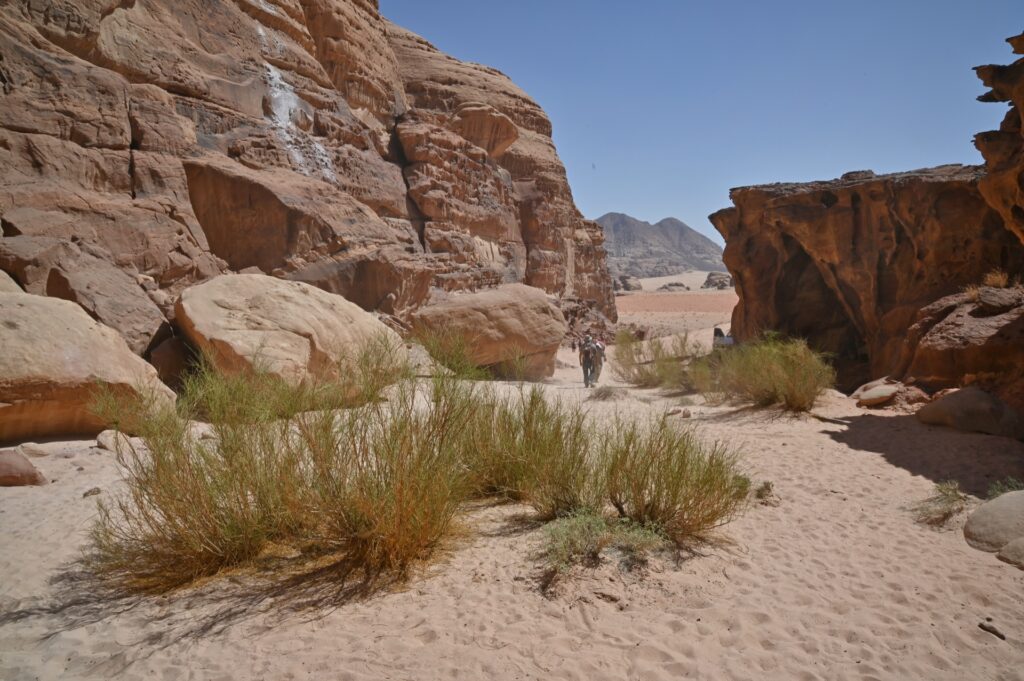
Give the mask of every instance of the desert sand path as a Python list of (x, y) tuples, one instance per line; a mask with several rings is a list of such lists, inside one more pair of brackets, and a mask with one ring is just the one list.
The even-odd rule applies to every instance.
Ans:
[[(95, 498), (81, 498), (84, 491), (97, 485), (107, 493), (117, 486), (112, 457), (80, 443), (47, 445), (55, 453), (35, 463), (57, 482), (46, 487), (6, 489), (0, 495), (0, 679), (553, 679), (993, 679), (1024, 680), (1024, 572), (968, 547), (956, 527), (940, 532), (916, 525), (906, 507), (928, 495), (935, 480), (953, 478), (973, 494), (983, 494), (991, 479), (1024, 474), (1024, 445), (1007, 439), (928, 428), (908, 416), (864, 412), (845, 398), (831, 397), (811, 416), (793, 418), (772, 412), (696, 406), (692, 420), (707, 437), (726, 440), (742, 450), (751, 477), (773, 482), (779, 505), (758, 505), (724, 530), (719, 542), (673, 561), (656, 559), (645, 572), (626, 573), (609, 563), (564, 582), (549, 597), (541, 593), (537, 558), (541, 535), (519, 506), (474, 506), (465, 517), (469, 531), (427, 573), (403, 588), (360, 600), (337, 588), (337, 578), (307, 582), (284, 597), (241, 578), (221, 579), (189, 592), (156, 599), (113, 601), (77, 586), (67, 566), (84, 544)], [(598, 418), (659, 415), (678, 400), (652, 391), (629, 390), (626, 398), (611, 402), (585, 402)], [(586, 399), (568, 351), (548, 393), (569, 400)], [(977, 628), (987, 617), (1007, 636), (1005, 642)]]

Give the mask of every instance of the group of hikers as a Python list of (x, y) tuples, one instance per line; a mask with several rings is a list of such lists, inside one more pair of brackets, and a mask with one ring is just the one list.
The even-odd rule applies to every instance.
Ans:
[[(583, 374), (585, 387), (591, 387), (596, 385), (601, 373), (605, 359), (606, 345), (600, 337), (595, 338), (591, 333), (587, 333), (582, 340), (572, 339), (571, 344), (571, 350), (579, 350), (579, 359)], [(717, 325), (713, 331), (713, 348), (733, 346), (735, 342), (731, 334), (726, 334)]]
[(599, 338), (595, 338), (588, 332), (581, 341), (572, 340), (571, 346), (573, 350), (579, 349), (579, 359), (583, 372), (585, 386), (589, 388), (596, 385), (602, 370), (605, 358), (605, 343)]

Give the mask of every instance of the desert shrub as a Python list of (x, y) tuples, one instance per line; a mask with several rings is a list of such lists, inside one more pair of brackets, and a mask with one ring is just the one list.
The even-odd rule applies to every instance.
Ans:
[[(96, 405), (96, 410), (116, 415), (143, 439), (144, 448), (126, 447), (117, 454), (127, 491), (110, 504), (102, 504), (93, 533), (93, 568), (137, 590), (163, 590), (256, 558), (270, 542), (292, 543), (308, 551), (344, 550), (348, 560), (370, 572), (403, 569), (429, 549), (445, 531), (463, 494), (464, 473), (455, 443), (464, 419), (450, 400), (417, 400), (417, 388), (409, 381), (396, 390), (387, 404), (363, 398), (382, 389), (385, 373), (369, 362), (354, 369), (350, 383), (293, 386), (254, 371), (225, 377), (207, 366), (188, 381), (177, 409), (146, 399), (124, 398), (107, 392)], [(212, 423), (212, 438), (202, 439), (193, 435), (190, 419), (200, 413)], [(361, 397), (355, 407), (336, 410), (357, 392)]]
[[(465, 494), (465, 474), (459, 458), (458, 431), (464, 422), (465, 400), (440, 398), (432, 400), (428, 409), (416, 409), (417, 388), (409, 382), (392, 395), (386, 408), (374, 403), (325, 417), (335, 419), (329, 447), (321, 451), (321, 461), (331, 463), (332, 469), (318, 468), (320, 479), (309, 488), (314, 492), (313, 512), (324, 521), (319, 526), (321, 543), (344, 550), (347, 558), (371, 574), (386, 571), (402, 573), (416, 560), (424, 557), (447, 532)], [(312, 445), (302, 451), (317, 451)]]
[(256, 557), (268, 542), (296, 531), (304, 521), (301, 467), (282, 443), (289, 436), (286, 425), (271, 413), (254, 420), (249, 413), (245, 422), (234, 421), (218, 423), (214, 440), (199, 440), (191, 435), (189, 422), (169, 406), (122, 400), (108, 403), (137, 424), (134, 430), (146, 445), (142, 448), (124, 447), (116, 454), (127, 492), (109, 504), (100, 501), (98, 519), (93, 530), (93, 565), (99, 572), (120, 578), (134, 588), (145, 590), (170, 588)]
[(736, 455), (718, 443), (706, 444), (699, 440), (692, 430), (678, 430), (664, 418), (645, 423), (619, 422), (603, 436), (601, 456), (604, 488), (608, 498), (620, 515), (642, 525), (658, 528), (666, 536), (678, 542), (700, 537), (732, 519), (745, 505), (751, 481), (739, 472)]
[(990, 500), (1009, 492), (1024, 490), (1024, 481), (1012, 477), (1008, 477), (994, 482), (988, 487), (987, 496)]
[(622, 329), (616, 335), (613, 357), (612, 372), (620, 380), (635, 386), (648, 388), (659, 387), (681, 388), (689, 386), (687, 363), (696, 353), (696, 349), (686, 334), (667, 339), (654, 339), (644, 342), (637, 340), (628, 330)]
[(654, 528), (637, 524), (625, 518), (610, 519), (593, 510), (576, 512), (558, 519), (545, 526), (544, 560), (548, 570), (554, 573), (562, 573), (575, 565), (595, 566), (600, 560), (602, 551), (608, 548), (617, 549), (634, 560), (642, 558), (645, 553), (665, 547), (669, 541)]
[(820, 354), (810, 349), (804, 340), (788, 340), (775, 336), (767, 336), (758, 341), (716, 350), (693, 363), (691, 378), (696, 388), (710, 398), (718, 396), (746, 400), (760, 406), (779, 404), (791, 411), (809, 411), (821, 392), (835, 384), (835, 371)]
[(521, 425), (521, 432), (510, 431), (519, 437), (507, 438), (505, 444), (521, 464), (524, 475), (522, 482), (522, 496), (534, 509), (541, 519), (552, 519), (580, 509), (592, 508), (599, 504), (591, 445), (591, 433), (582, 410), (578, 406), (546, 401), (542, 389), (536, 387), (521, 393), (512, 403), (511, 412)]
[(966, 508), (967, 496), (960, 490), (959, 483), (955, 481), (945, 481), (935, 484), (934, 494), (917, 504), (911, 509), (914, 513), (917, 522), (935, 526), (941, 526)]
[(985, 274), (982, 280), (982, 284), (987, 287), (1002, 288), (1007, 288), (1010, 284), (1010, 279), (1008, 273), (1003, 270), (996, 268)]
[(966, 286), (962, 289), (962, 293), (966, 294), (967, 298), (970, 302), (976, 302), (979, 300), (980, 292), (980, 287), (974, 283), (970, 285)]

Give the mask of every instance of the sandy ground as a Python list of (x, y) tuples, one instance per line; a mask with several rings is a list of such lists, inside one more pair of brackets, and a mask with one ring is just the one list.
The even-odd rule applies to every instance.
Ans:
[[(96, 500), (119, 490), (113, 456), (84, 442), (47, 445), (51, 453), (34, 461), (55, 482), (42, 488), (0, 488), (0, 679), (235, 679), (949, 679), (1024, 680), (1024, 573), (966, 545), (957, 526), (939, 532), (916, 524), (906, 507), (929, 495), (935, 481), (955, 478), (970, 494), (983, 494), (991, 479), (1024, 475), (1024, 444), (991, 436), (967, 434), (921, 425), (911, 416), (860, 410), (847, 398), (832, 394), (811, 416), (791, 417), (763, 410), (691, 405), (692, 422), (706, 438), (724, 440), (743, 452), (744, 466), (755, 481), (772, 481), (779, 504), (755, 506), (723, 530), (716, 543), (630, 573), (613, 564), (579, 571), (549, 595), (542, 594), (537, 554), (542, 536), (521, 506), (474, 506), (466, 511), (466, 536), (406, 587), (362, 598), (329, 574), (278, 591), (243, 576), (226, 577), (162, 598), (112, 598), (82, 582), (73, 562), (85, 546)], [(616, 401), (590, 402), (570, 351), (546, 391), (563, 400), (583, 400), (596, 418), (649, 418), (679, 403), (679, 398), (632, 388)], [(988, 618), (1008, 637), (1003, 641), (977, 628)], [(95, 485), (103, 491), (99, 497), (81, 497)], [(607, 371), (601, 382), (615, 383)]]
[[(672, 334), (709, 328), (717, 325), (728, 331), (733, 307), (739, 299), (734, 291), (705, 290), (700, 288), (707, 276), (707, 272), (689, 272), (676, 275), (641, 280), (644, 291), (627, 293), (615, 297), (620, 323), (631, 324), (648, 329), (656, 336)], [(691, 287), (692, 291), (672, 292), (658, 292), (657, 287), (670, 282), (681, 282)]]

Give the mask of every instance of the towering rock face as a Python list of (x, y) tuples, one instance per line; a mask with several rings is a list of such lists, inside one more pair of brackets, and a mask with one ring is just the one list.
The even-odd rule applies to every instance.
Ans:
[(723, 270), (722, 250), (717, 244), (679, 220), (672, 218), (663, 219), (653, 225), (622, 213), (608, 213), (595, 220), (604, 230), (609, 267), (613, 277), (624, 275), (644, 278), (672, 275), (688, 270)]
[(372, 0), (15, 0), (0, 6), (0, 264), (27, 292), (72, 299), (96, 319), (119, 330), (136, 352), (145, 353), (165, 337), (181, 289), (224, 271), (252, 268), (340, 293), (367, 309), (403, 315), (423, 303), (434, 289), (461, 290), (520, 280), (557, 295), (586, 298), (611, 317), (614, 307), (600, 230), (577, 212), (543, 111), (500, 72), (445, 57), (420, 38), (387, 23)]
[(734, 189), (730, 195), (736, 207), (717, 212), (710, 218), (727, 242), (723, 258), (733, 277), (740, 300), (733, 314), (733, 334), (742, 339), (769, 329), (807, 338), (814, 347), (833, 354), (843, 384), (849, 386), (881, 375), (903, 375), (907, 359), (906, 336), (919, 311), (937, 299), (981, 282), (985, 273), (997, 267), (1014, 273), (1024, 266), (1024, 246), (981, 195), (978, 185), (985, 173), (978, 167), (947, 166), (939, 168), (881, 176), (868, 172), (850, 173), (835, 181), (800, 184), (782, 184)]

